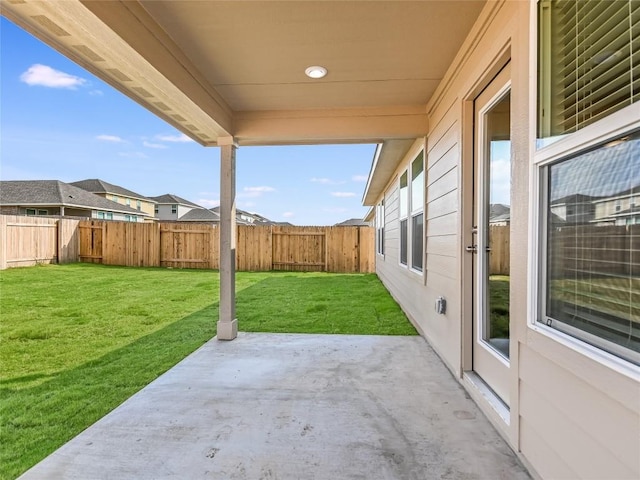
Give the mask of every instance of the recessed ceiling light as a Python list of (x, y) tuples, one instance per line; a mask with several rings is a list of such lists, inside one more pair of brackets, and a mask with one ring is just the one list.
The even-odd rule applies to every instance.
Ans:
[(311, 66), (307, 68), (306, 67), (305, 74), (309, 77), (315, 79), (319, 79), (324, 77), (327, 73), (327, 69), (321, 66)]

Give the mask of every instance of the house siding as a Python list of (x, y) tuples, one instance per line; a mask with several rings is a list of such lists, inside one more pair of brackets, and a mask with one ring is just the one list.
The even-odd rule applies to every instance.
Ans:
[[(530, 288), (529, 245), (533, 226), (529, 214), (536, 104), (530, 81), (536, 75), (535, 58), (530, 48), (531, 28), (536, 28), (535, 2), (489, 2), (474, 31), (480, 33), (467, 41), (428, 108), (429, 130), (427, 135), (425, 212), (426, 250), (425, 278), (400, 265), (398, 259), (398, 238), (397, 177), (410, 163), (415, 148), (399, 161), (394, 178), (385, 189), (385, 257), (377, 257), (376, 272), (399, 304), (498, 429), (532, 471), (543, 478), (640, 478), (640, 411), (640, 389), (637, 369), (628, 366), (617, 368), (538, 329), (530, 319)], [(463, 248), (473, 240), (470, 232), (472, 183), (469, 179), (473, 158), (473, 100), (507, 60), (511, 61), (511, 98), (512, 164), (511, 183), (511, 352), (509, 379), (510, 407), (508, 423), (500, 420), (490, 402), (465, 379), (465, 372), (472, 369), (471, 357), (472, 333), (471, 323), (470, 256)], [(445, 296), (448, 308), (445, 315), (437, 315), (433, 305), (438, 296)]]
[[(100, 192), (95, 194), (98, 195), (109, 200), (113, 201), (122, 205), (127, 205), (126, 199), (129, 199), (130, 203), (128, 206), (132, 208), (148, 215), (151, 217), (154, 217), (155, 203), (150, 202), (139, 198), (134, 197), (130, 197), (108, 193), (104, 193)], [(141, 203), (139, 211), (137, 208), (137, 201), (140, 200)]]

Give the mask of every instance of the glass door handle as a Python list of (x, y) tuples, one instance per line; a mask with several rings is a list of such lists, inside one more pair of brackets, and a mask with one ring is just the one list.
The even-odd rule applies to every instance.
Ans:
[(466, 246), (465, 249), (468, 252), (473, 253), (477, 253), (477, 245), (469, 245), (471, 246)]

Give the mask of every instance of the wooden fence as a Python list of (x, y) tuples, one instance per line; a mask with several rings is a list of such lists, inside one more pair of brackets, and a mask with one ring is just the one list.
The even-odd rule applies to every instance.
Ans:
[(51, 263), (68, 263), (78, 261), (79, 249), (78, 226), (80, 220), (42, 217), (33, 217), (9, 215), (0, 215), (0, 269)]
[(489, 269), (490, 274), (495, 275), (510, 275), (509, 257), (510, 253), (510, 226), (490, 226), (489, 236), (490, 242)]
[[(370, 227), (292, 227), (270, 226), (237, 226), (236, 268), (241, 271), (268, 271), (272, 270), (346, 272), (371, 272), (375, 271), (374, 258), (374, 230)], [(160, 266), (178, 268), (219, 269), (219, 231), (217, 227), (207, 224), (164, 223), (150, 224), (95, 221), (84, 221), (79, 224), (80, 248), (80, 260), (84, 262), (131, 266)]]

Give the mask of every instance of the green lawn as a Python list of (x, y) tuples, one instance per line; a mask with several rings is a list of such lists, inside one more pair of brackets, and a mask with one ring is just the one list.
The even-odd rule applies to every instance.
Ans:
[(510, 277), (502, 275), (491, 275), (489, 281), (489, 302), (491, 338), (509, 338), (509, 295)]
[[(0, 393), (0, 479), (14, 478), (100, 418), (215, 335), (219, 285), (217, 271), (112, 267), (87, 264), (74, 264), (5, 270), (0, 272)], [(274, 273), (238, 273), (236, 280), (238, 325), (242, 331), (415, 335), (415, 331), (374, 274)]]

